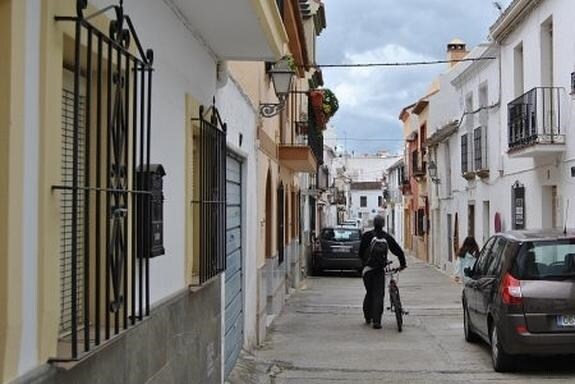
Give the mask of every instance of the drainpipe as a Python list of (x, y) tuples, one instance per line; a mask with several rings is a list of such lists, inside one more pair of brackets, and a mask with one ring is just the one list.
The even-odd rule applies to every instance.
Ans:
[[(502, 95), (502, 54), (501, 43), (494, 39), (497, 48), (498, 62), (498, 100), (497, 104), (500, 106), (499, 119), (500, 127), (502, 127), (504, 122), (501, 121)], [(499, 147), (499, 155), (498, 168), (499, 176), (504, 176), (504, 160), (501, 133), (498, 135)], [(506, 132), (506, 136), (508, 135), (507, 130), (501, 130)], [(507, 126), (507, 124), (504, 125)]]

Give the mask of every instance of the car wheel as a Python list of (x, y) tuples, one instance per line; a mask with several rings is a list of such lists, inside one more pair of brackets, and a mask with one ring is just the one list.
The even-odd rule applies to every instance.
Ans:
[(464, 302), (463, 307), (463, 318), (464, 332), (465, 340), (470, 343), (477, 342), (479, 339), (478, 335), (473, 331), (470, 323), (469, 316), (469, 311), (466, 304)]
[(491, 328), (490, 336), (491, 348), (491, 355), (492, 359), (493, 367), (496, 372), (506, 372), (510, 371), (513, 367), (513, 359), (511, 355), (507, 354), (504, 350), (500, 340), (497, 328), (494, 324)]

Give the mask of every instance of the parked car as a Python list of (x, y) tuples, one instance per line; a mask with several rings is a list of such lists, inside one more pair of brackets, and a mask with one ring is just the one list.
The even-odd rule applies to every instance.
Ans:
[(361, 270), (362, 264), (358, 254), (361, 240), (361, 232), (358, 228), (342, 227), (331, 227), (322, 229), (320, 236), (316, 239), (312, 256), (312, 273), (317, 274), (325, 270)]
[(534, 231), (514, 231), (496, 235), (490, 238), (482, 249), (473, 268), (465, 270), (465, 274), (469, 278), (464, 287), (462, 298), (465, 339), (470, 342), (481, 339), (490, 344), (491, 354), (494, 370), (501, 372), (515, 368), (515, 356), (524, 354), (543, 355), (575, 354), (575, 232), (566, 233), (548, 230)]

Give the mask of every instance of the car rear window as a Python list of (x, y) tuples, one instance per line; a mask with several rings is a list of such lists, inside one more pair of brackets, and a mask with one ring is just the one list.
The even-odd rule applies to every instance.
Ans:
[(575, 279), (575, 239), (567, 240), (539, 241), (526, 243), (522, 246), (513, 266), (513, 274), (520, 279), (527, 280), (566, 279)]
[(339, 228), (335, 229), (329, 228), (325, 228), (327, 229), (322, 230), (321, 237), (323, 240), (338, 241), (356, 241), (360, 240), (360, 234), (359, 230), (351, 229), (347, 229)]

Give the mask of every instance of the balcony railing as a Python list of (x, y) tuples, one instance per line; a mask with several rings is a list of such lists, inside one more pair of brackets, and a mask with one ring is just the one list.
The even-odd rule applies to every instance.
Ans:
[(532, 146), (540, 144), (565, 144), (565, 134), (562, 130), (562, 96), (563, 89), (554, 87), (539, 87), (533, 89), (514, 100), (508, 104), (508, 123), (509, 135), (508, 140), (509, 152), (517, 151)]

